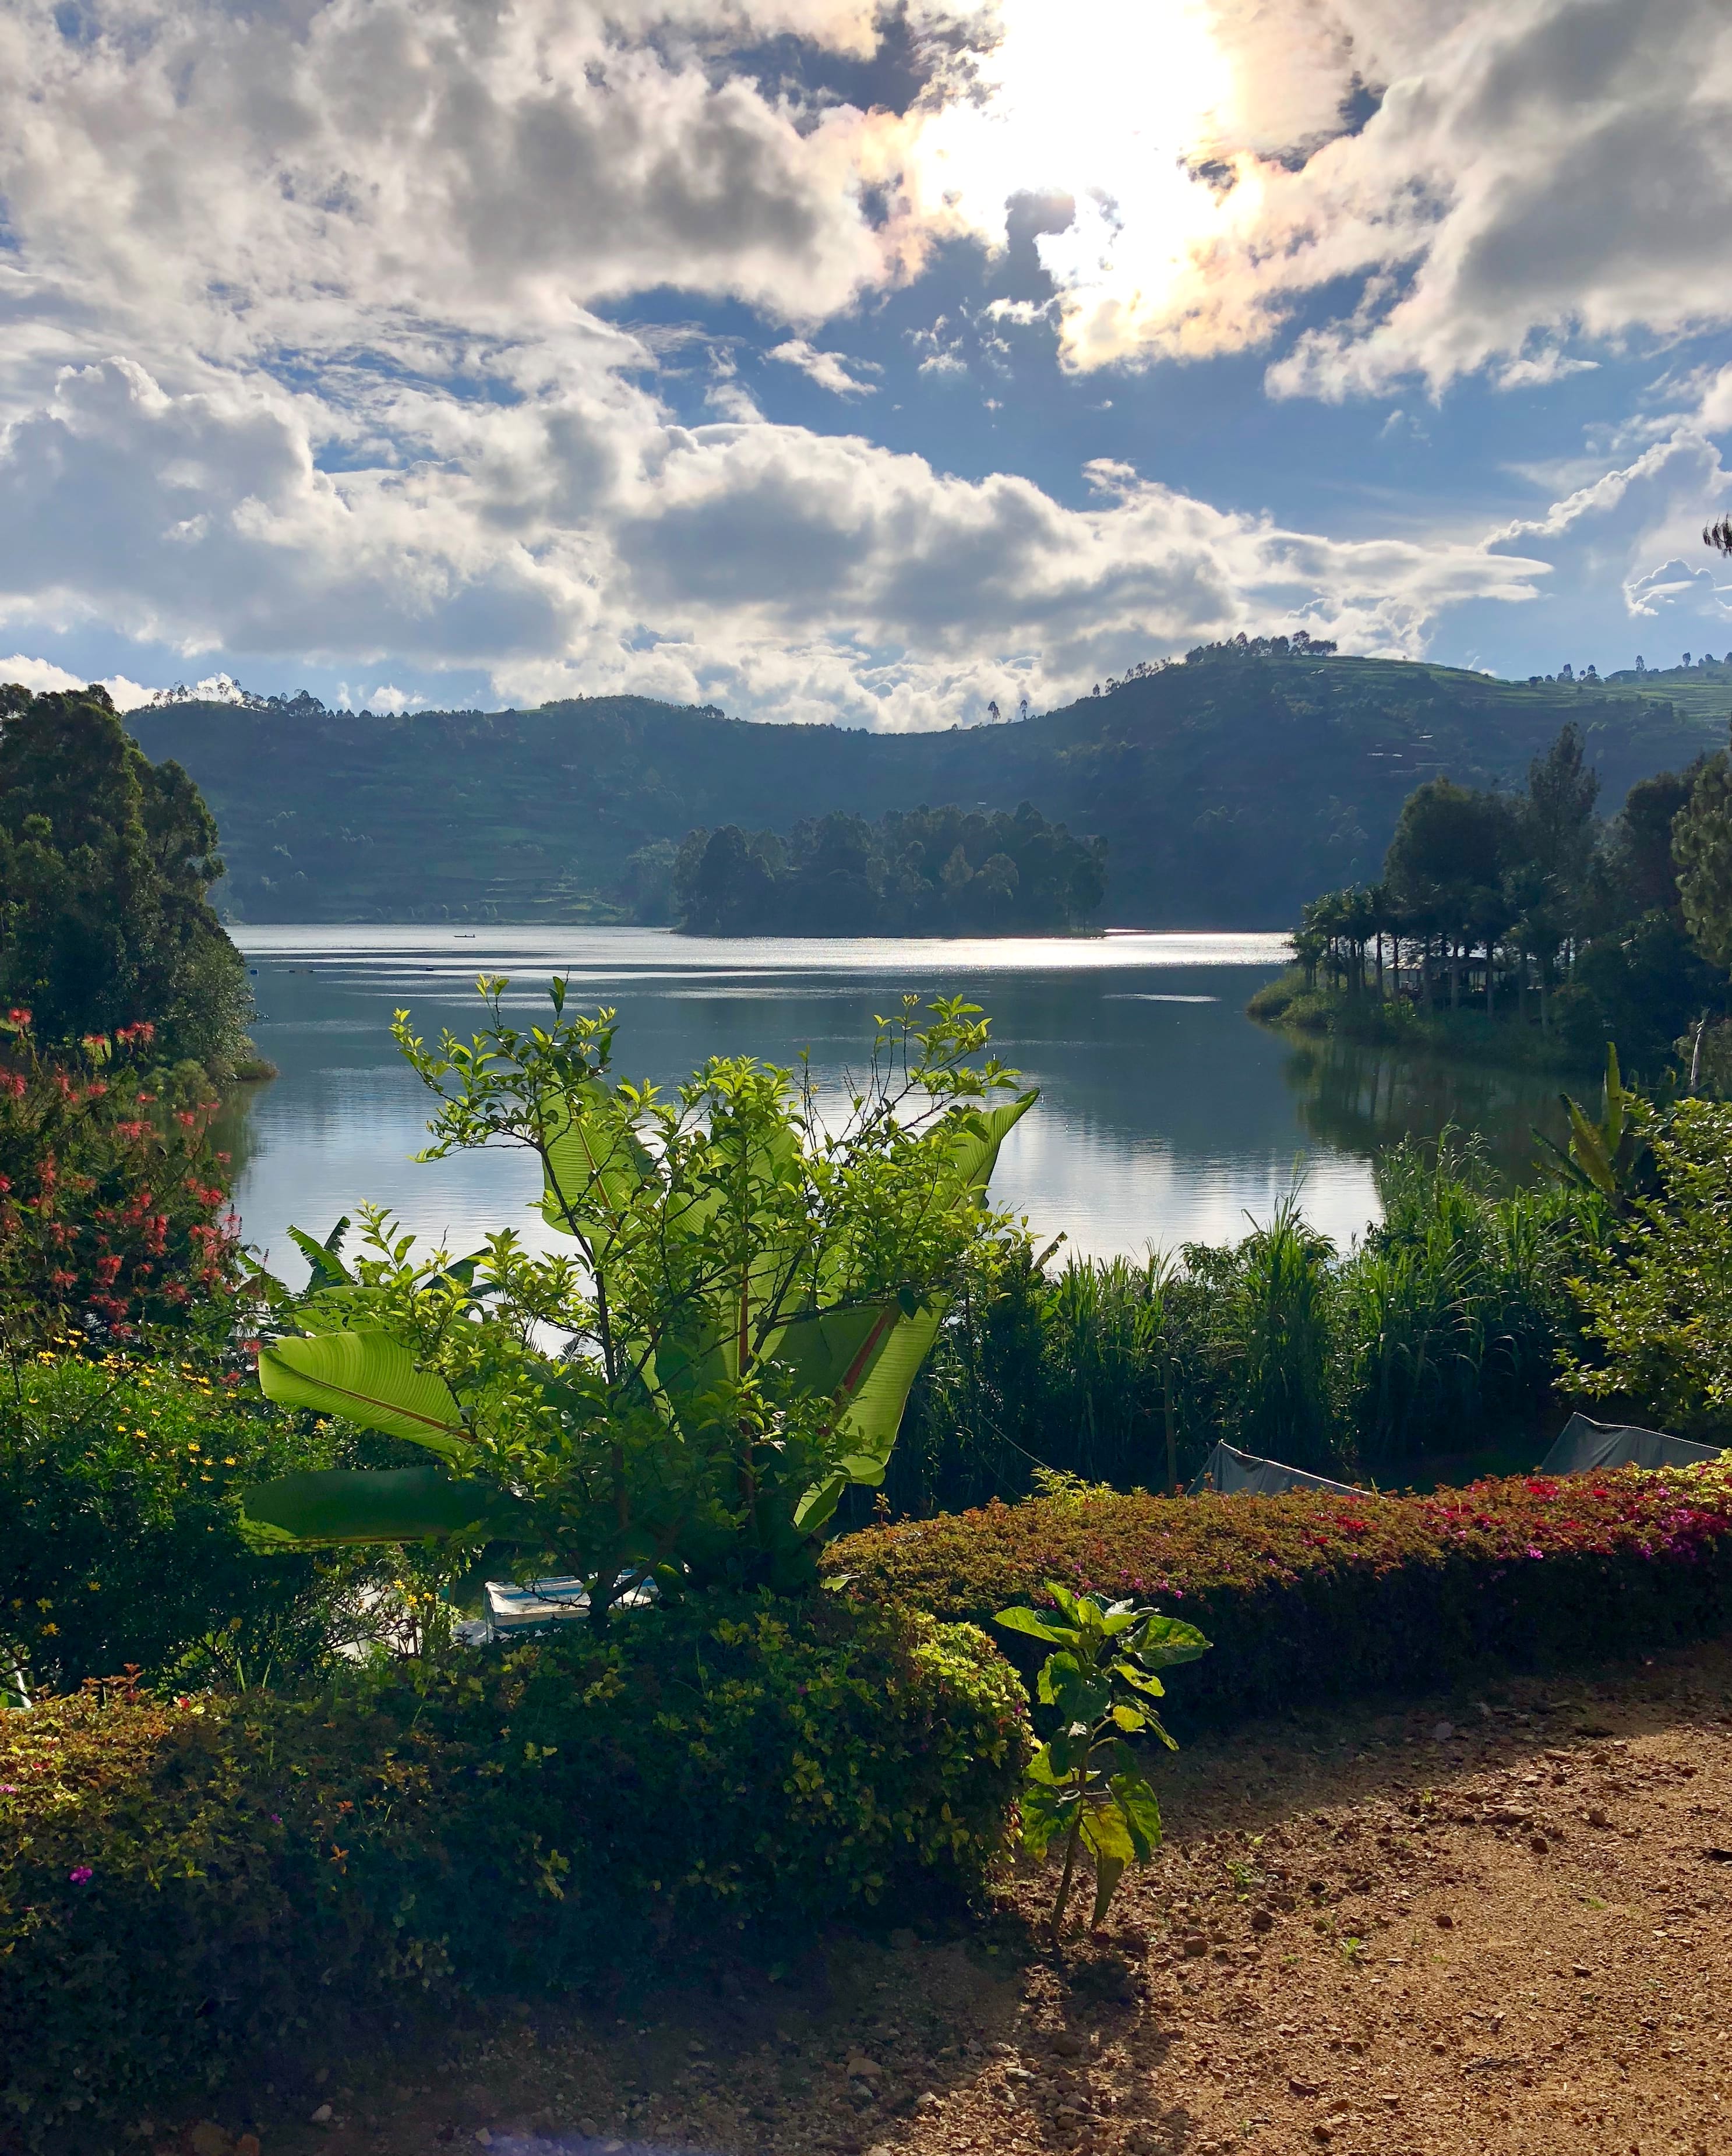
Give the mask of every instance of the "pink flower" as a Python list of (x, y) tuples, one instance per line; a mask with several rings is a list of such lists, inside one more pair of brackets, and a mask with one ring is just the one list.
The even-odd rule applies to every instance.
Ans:
[(76, 1886), (81, 1886), (88, 1882), (93, 1876), (93, 1868), (86, 1865), (80, 1865), (73, 1868), (68, 1874), (69, 1881)]

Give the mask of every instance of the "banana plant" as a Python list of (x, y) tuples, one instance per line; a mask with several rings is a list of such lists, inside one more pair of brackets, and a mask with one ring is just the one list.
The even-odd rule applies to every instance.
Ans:
[(1627, 1214), (1640, 1198), (1650, 1192), (1653, 1180), (1649, 1132), (1651, 1107), (1645, 1097), (1622, 1086), (1616, 1045), (1608, 1042), (1601, 1114), (1596, 1123), (1569, 1094), (1559, 1096), (1571, 1131), (1566, 1150), (1538, 1131), (1534, 1134), (1550, 1158), (1541, 1163), (1556, 1179), (1603, 1196), (1620, 1216)]
[(789, 1584), (809, 1575), (817, 1541), (848, 1484), (881, 1481), (912, 1381), (940, 1326), (953, 1283), (983, 1243), (1015, 1231), (985, 1201), (1002, 1139), (1034, 1101), (985, 1050), (988, 1027), (974, 1006), (947, 1001), (878, 1022), (869, 1074), (829, 1122), (807, 1065), (793, 1073), (742, 1059), (715, 1059), (673, 1095), (609, 1080), (613, 1014), (568, 1016), (556, 983), (552, 1025), (521, 1031), (504, 1023), (502, 980), (485, 980), (492, 1024), (465, 1043), (448, 1034), (430, 1050), (398, 1019), (399, 1048), (440, 1099), (424, 1158), (482, 1145), (519, 1145), (539, 1158), (542, 1219), (571, 1245), (570, 1255), (535, 1256), (504, 1232), (470, 1259), (419, 1260), (382, 1214), (367, 1211), (364, 1255), (352, 1271), (334, 1239), (297, 1238), (313, 1271), (306, 1294), (281, 1306), (289, 1332), (260, 1351), (260, 1384), (276, 1401), (336, 1414), (431, 1451), (440, 1464), (390, 1495), (327, 1476), (248, 1493), (244, 1517), (255, 1541), (502, 1540), (583, 1575), (599, 1617), (629, 1577), (651, 1572), (669, 1588), (707, 1576)]
[(1157, 1671), (1199, 1658), (1212, 1644), (1195, 1627), (1128, 1600), (1108, 1604), (1097, 1594), (1077, 1595), (1056, 1581), (1044, 1585), (1059, 1614), (1018, 1605), (999, 1612), (997, 1625), (1053, 1645), (1036, 1680), (1038, 1704), (1056, 1711), (1057, 1727), (1030, 1760), (1020, 1801), (1022, 1840), (1031, 1855), (1042, 1859), (1056, 1836), (1064, 1836), (1064, 1860), (1050, 1924), (1054, 1952), (1061, 1953), (1062, 1929), (1080, 1849), (1092, 1859), (1096, 1885), (1092, 1924), (1102, 1924), (1123, 1872), (1133, 1863), (1146, 1862), (1159, 1845), (1162, 1830), (1158, 1797), (1130, 1738), (1144, 1736), (1176, 1749), (1154, 1704), (1165, 1692)]

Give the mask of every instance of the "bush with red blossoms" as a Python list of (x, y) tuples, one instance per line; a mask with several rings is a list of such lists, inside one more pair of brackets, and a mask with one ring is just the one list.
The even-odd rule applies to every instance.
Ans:
[(156, 1030), (147, 1021), (85, 1039), (75, 1051), (49, 1055), (38, 1044), (28, 1010), (14, 1007), (0, 1021), (0, 1339), (14, 1353), (73, 1325), (122, 1338), (163, 1323), (181, 1327), (228, 1304), (241, 1270), (235, 1221), (229, 1209), (227, 1158), (211, 1142), (214, 1099), (177, 1103), (164, 1097), (162, 1077), (149, 1069)]
[(1176, 1498), (1109, 1494), (1041, 1499), (865, 1531), (831, 1544), (826, 1568), (851, 1576), (853, 1592), (978, 1622), (1015, 1600), (1040, 1600), (1042, 1580), (1146, 1600), (1198, 1625), (1215, 1642), (1214, 1651), (1190, 1671), (1178, 1712), (1221, 1717), (1268, 1711), (1305, 1698), (1445, 1685), (1502, 1667), (1592, 1663), (1701, 1636), (1732, 1625), (1732, 1479), (1718, 1474), (1652, 1475), (1625, 1471), (1566, 1478), (1511, 1477), (1422, 1496), (1308, 1493)]

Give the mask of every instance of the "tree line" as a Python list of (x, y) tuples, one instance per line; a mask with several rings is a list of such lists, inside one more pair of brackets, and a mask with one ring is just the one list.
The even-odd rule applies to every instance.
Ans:
[(1083, 928), (1098, 911), (1105, 894), (1105, 843), (1077, 837), (1025, 802), (1014, 812), (966, 812), (956, 806), (890, 812), (872, 823), (845, 811), (799, 822), (785, 839), (772, 830), (748, 832), (732, 824), (691, 833), (667, 865), (671, 907), (682, 930), (695, 934), (940, 935), (1054, 932)]
[[(1657, 1069), (1686, 1037), (1692, 1057), (1725, 1012), (1732, 946), (1732, 773), (1726, 751), (1639, 781), (1609, 821), (1598, 816), (1599, 785), (1579, 727), (1570, 722), (1530, 767), (1523, 792), (1462, 788), (1444, 776), (1426, 781), (1406, 798), (1377, 884), (1326, 891), (1305, 906), (1294, 941), (1305, 989), (1346, 1004), (1406, 1006), (1419, 1014), (1469, 1010), (1559, 1035), (1559, 1045), (1593, 1052), (1612, 1039), (1633, 1066)], [(1289, 997), (1287, 1015), (1306, 1017)]]

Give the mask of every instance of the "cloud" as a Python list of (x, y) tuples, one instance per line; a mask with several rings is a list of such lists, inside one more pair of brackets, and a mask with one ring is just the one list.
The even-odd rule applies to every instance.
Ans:
[(1466, 596), (1531, 597), (1537, 563), (1472, 544), (1339, 542), (1214, 509), (1116, 464), (1089, 467), (1090, 503), (1069, 508), (1023, 477), (959, 480), (864, 439), (766, 424), (676, 426), (640, 391), (578, 382), (513, 407), (399, 390), (390, 410), (394, 462), (334, 473), (318, 469), (309, 429), (317, 409), (269, 382), (171, 395), (136, 362), (117, 358), (64, 373), (46, 407), (14, 421), (0, 443), (0, 619), (97, 619), (189, 653), (270, 654), (367, 665), (410, 650), (424, 665), (484, 668), (506, 694), (547, 683), (731, 701), (761, 716), (845, 716), (875, 723), (944, 724), (1020, 655), (1037, 701), (1058, 701), (1108, 671), (1244, 628), (1303, 624), (1376, 650), (1417, 651), (1436, 610)]
[[(20, 685), (39, 695), (84, 689), (89, 685), (85, 679), (49, 661), (14, 654), (9, 658), (0, 658), (0, 684)], [(102, 682), (116, 708), (125, 712), (151, 701), (154, 691), (126, 677), (116, 675)]]
[(923, 215), (1005, 245), (1007, 205), (1020, 187), (1072, 197), (1072, 223), (1036, 243), (1057, 290), (1061, 353), (1077, 369), (1255, 346), (1274, 339), (1309, 295), (1349, 287), (1357, 297), (1347, 313), (1306, 331), (1271, 367), (1276, 393), (1339, 398), (1420, 377), (1434, 388), (1483, 367), (1509, 389), (1544, 384), (1585, 361), (1563, 349), (1572, 338), (1670, 337), (1732, 319), (1732, 18), (1720, 0), (1083, 0), (1060, 11), (1036, 0), (1000, 0), (1000, 41), (979, 59), (978, 94), (933, 114), (914, 142), (912, 161)]
[(1711, 613), (1723, 619), (1732, 619), (1732, 607), (1724, 601), (1711, 572), (1703, 567), (1693, 568), (1675, 557), (1630, 580), (1625, 586), (1627, 601), (1632, 615), (1654, 618), (1688, 601), (1691, 613)]
[(829, 100), (799, 104), (714, 62), (726, 45), (793, 33), (840, 50), (871, 50), (871, 11), (839, 0), (759, 0), (714, 10), (686, 0), (604, 8), (594, 0), (511, 0), (481, 10), (455, 0), (322, 0), (237, 11), (220, 0), (91, 0), (72, 23), (46, 0), (23, 0), (1, 14), (0, 188), (27, 259), (20, 279), (47, 354), (96, 319), (127, 326), (131, 346), (160, 358), (180, 343), (222, 358), (282, 346), (326, 350), (353, 340), (361, 323), (388, 324), (399, 341), (415, 326), (559, 335), (583, 305), (660, 285), (738, 299), (788, 321), (820, 320), (902, 271), (923, 239), (891, 198), (905, 123)]
[(791, 339), (768, 350), (766, 357), (797, 367), (819, 387), (840, 396), (875, 394), (877, 385), (856, 379), (846, 371), (851, 365), (872, 363), (853, 362), (840, 352), (819, 351), (804, 339)]
[[(998, 0), (979, 13), (924, 0), (908, 16), (932, 86), (892, 112), (752, 71), (779, 38), (868, 64), (879, 17), (858, 0), (506, 0), (486, 10), (447, 0), (87, 0), (79, 13), (21, 0), (0, 13), (0, 622), (23, 648), (90, 625), (187, 658), (326, 665), (378, 707), (448, 670), (481, 670), (506, 696), (615, 688), (723, 702), (758, 716), (942, 725), (1004, 694), (1008, 668), (1038, 705), (1205, 638), (1299, 624), (1364, 649), (1418, 654), (1441, 610), (1467, 601), (1536, 602), (1551, 563), (1586, 562), (1632, 584), (1693, 543), (1678, 519), (1687, 482), (1717, 484), (1707, 413), (1732, 407), (1732, 372), (1699, 385), (1693, 449), (1656, 442), (1673, 463), (1607, 474), (1593, 501), (1484, 538), (1342, 540), (1212, 506), (1123, 465), (1097, 464), (1073, 501), (1012, 472), (955, 478), (862, 437), (768, 424), (738, 376), (738, 308), (774, 323), (768, 354), (865, 413), (874, 383), (819, 327), (912, 277), (941, 240), (1004, 238), (1008, 203), (1047, 205), (1029, 234), (1058, 297), (964, 304), (909, 336), (913, 367), (928, 376), (1008, 367), (1004, 329), (1053, 330), (1073, 368), (1258, 344), (1319, 288), (1356, 292), (1349, 314), (1297, 339), (1271, 373), (1277, 389), (1332, 396), (1485, 367), (1536, 382), (1589, 363), (1570, 337), (1673, 332), (1724, 307), (1725, 33), (1707, 0)], [(1625, 139), (1639, 121), (1690, 180), (1671, 180)], [(726, 337), (679, 318), (668, 292), (714, 301)], [(1610, 214), (1606, 173), (1640, 180), (1639, 200)], [(635, 294), (652, 294), (641, 328), (605, 318)]]

